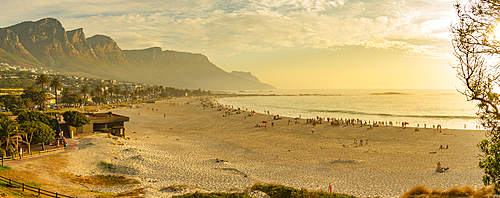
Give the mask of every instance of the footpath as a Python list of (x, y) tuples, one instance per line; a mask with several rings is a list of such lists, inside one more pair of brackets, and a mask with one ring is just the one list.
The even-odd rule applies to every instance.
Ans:
[[(19, 163), (38, 159), (51, 156), (65, 153), (77, 150), (78, 148), (78, 140), (76, 140), (76, 138), (70, 139), (69, 137), (67, 140), (67, 149), (63, 150), (56, 151), (48, 153), (44, 153), (39, 155), (34, 153), (41, 150), (41, 147), (36, 147), (31, 150), (32, 154), (24, 153), (22, 160), (18, 158), (11, 161), (6, 161), (5, 160), (4, 165), (16, 164)], [(48, 151), (59, 148), (63, 148), (63, 146), (51, 146), (49, 145), (44, 147), (46, 148), (46, 151)]]

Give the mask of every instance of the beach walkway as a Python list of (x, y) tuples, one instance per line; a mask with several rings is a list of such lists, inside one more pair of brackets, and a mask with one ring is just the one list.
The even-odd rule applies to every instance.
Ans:
[[(17, 159), (10, 161), (8, 161), (4, 162), (4, 165), (8, 165), (15, 164), (28, 161), (36, 160), (42, 158), (51, 156), (65, 153), (77, 150), (78, 148), (78, 141), (75, 139), (69, 139), (68, 137), (67, 141), (68, 145), (66, 150), (62, 150), (44, 154), (38, 155), (34, 154), (32, 155), (25, 153), (23, 157), (23, 159)], [(47, 145), (49, 146), (45, 146), (46, 150), (50, 150), (58, 148), (60, 148), (63, 146), (56, 147), (58, 146), (53, 146)], [(42, 147), (35, 147), (37, 148), (33, 148), (31, 152), (33, 153), (36, 151), (40, 151)]]

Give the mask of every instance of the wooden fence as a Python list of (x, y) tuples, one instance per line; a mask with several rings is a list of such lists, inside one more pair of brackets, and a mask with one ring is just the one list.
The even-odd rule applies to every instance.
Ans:
[(60, 198), (58, 197), (76, 198), (78, 197), (73, 197), (65, 195), (60, 194), (56, 192), (47, 191), (47, 190), (40, 189), (40, 187), (34, 187), (27, 185), (26, 184), (11, 180), (11, 179), (0, 176), (0, 181), (2, 181), (6, 183), (8, 187), (15, 187), (22, 188), (23, 193), (25, 190), (32, 191), (39, 194), (38, 195), (38, 196), (45, 195), (51, 197)]

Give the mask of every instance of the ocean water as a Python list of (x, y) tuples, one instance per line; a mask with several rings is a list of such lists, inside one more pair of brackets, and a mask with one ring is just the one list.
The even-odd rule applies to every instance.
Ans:
[(255, 95), (251, 96), (234, 97), (219, 99), (219, 103), (263, 113), (268, 110), (271, 114), (278, 114), (282, 116), (292, 117), (313, 118), (317, 116), (322, 117), (350, 119), (353, 118), (368, 121), (375, 121), (410, 122), (409, 126), (417, 126), (424, 127), (424, 123), (428, 127), (440, 124), (442, 128), (465, 129), (477, 129), (479, 126), (476, 103), (467, 101), (465, 96), (461, 94), (456, 90), (276, 90), (274, 91), (233, 91), (238, 95)]

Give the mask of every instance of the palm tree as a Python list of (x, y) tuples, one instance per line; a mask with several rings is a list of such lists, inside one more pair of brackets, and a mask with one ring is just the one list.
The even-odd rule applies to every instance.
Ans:
[(121, 88), (119, 87), (115, 87), (114, 91), (116, 96), (118, 97), (118, 96), (121, 92)]
[(41, 85), (42, 91), (44, 88), (44, 84), (46, 84), (50, 82), (50, 80), (48, 76), (44, 74), (39, 75), (36, 79), (36, 85)]
[(54, 88), (55, 98), (55, 103), (56, 105), (58, 101), (57, 98), (57, 90), (62, 84), (61, 80), (57, 77), (55, 77), (50, 83), (50, 87)]
[(4, 145), (5, 150), (11, 150), (19, 148), (19, 143), (27, 143), (26, 141), (22, 140), (22, 137), (26, 135), (25, 133), (21, 132), (18, 128), (17, 124), (14, 123), (14, 121), (8, 118), (4, 118), (0, 120), (0, 145)]
[(65, 87), (61, 93), (63, 96), (67, 96), (71, 94), (72, 92), (69, 87)]
[(86, 85), (85, 85), (81, 87), (80, 90), (80, 91), (83, 95), (86, 100), (86, 96), (89, 92), (89, 87)]
[(100, 85), (96, 85), (93, 90), (95, 90), (95, 93), (98, 95), (96, 96), (100, 96), (102, 92), (102, 86)]
[(113, 97), (114, 89), (116, 88), (112, 87), (109, 87), (108, 90), (107, 90), (110, 95), (110, 101), (113, 101)]
[(45, 103), (47, 100), (47, 92), (44, 90), (40, 90), (38, 91), (34, 94), (32, 99), (34, 103), (40, 107), (43, 107)]

